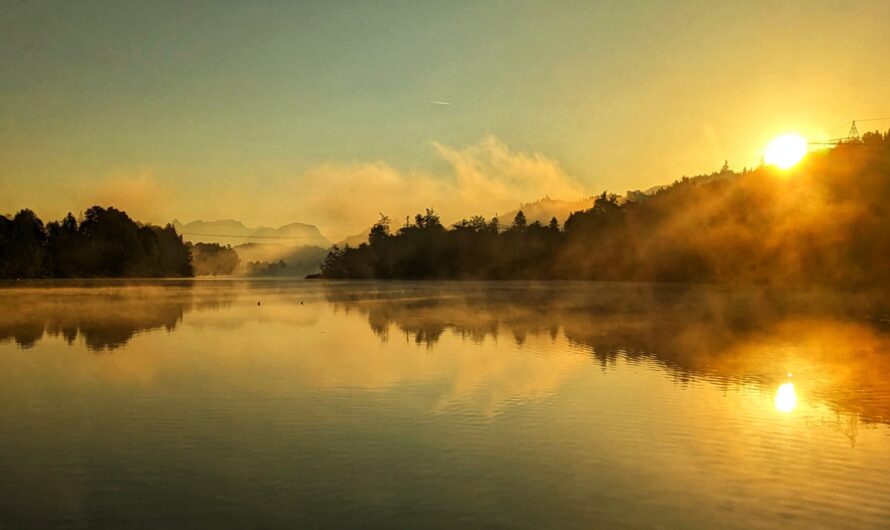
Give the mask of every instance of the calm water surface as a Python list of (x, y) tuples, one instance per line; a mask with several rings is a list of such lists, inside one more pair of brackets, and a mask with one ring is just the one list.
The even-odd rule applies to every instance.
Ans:
[(0, 289), (0, 528), (889, 528), (890, 524), (890, 333), (881, 300), (862, 295), (592, 284), (432, 283), (325, 283), (269, 281), (160, 281), (8, 284)]

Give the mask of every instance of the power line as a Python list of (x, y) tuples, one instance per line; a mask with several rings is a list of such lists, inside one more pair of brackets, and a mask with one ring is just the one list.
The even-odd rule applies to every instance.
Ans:
[(858, 141), (860, 138), (860, 134), (857, 127), (855, 119), (852, 124), (847, 137), (847, 141)]
[(871, 118), (861, 119), (849, 120), (826, 129), (826, 132), (830, 132), (839, 129), (843, 127), (847, 127), (851, 121), (858, 122), (866, 122), (881, 121), (890, 120), (890, 117), (885, 117), (881, 118)]
[(203, 233), (181, 232), (181, 235), (201, 236), (233, 238), (250, 239), (279, 239), (290, 240), (313, 239), (324, 239), (323, 236), (273, 236), (251, 235), (216, 234), (210, 233)]
[[(885, 121), (890, 120), (890, 116), (887, 117), (859, 119), (844, 122), (826, 129), (827, 133), (833, 131), (851, 124), (847, 136), (842, 138), (836, 138), (821, 142), (807, 142), (807, 146), (835, 146), (841, 143), (859, 140), (860, 136), (856, 122), (868, 122)], [(730, 168), (746, 167), (751, 161), (729, 165)], [(754, 161), (759, 159), (751, 159)]]

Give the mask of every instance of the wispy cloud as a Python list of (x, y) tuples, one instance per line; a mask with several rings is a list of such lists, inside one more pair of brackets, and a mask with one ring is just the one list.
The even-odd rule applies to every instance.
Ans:
[(260, 185), (255, 181), (245, 179), (236, 183), (201, 187), (199, 193), (192, 189), (173, 189), (170, 177), (150, 168), (136, 168), (114, 171), (98, 179), (87, 179), (61, 194), (56, 208), (39, 213), (50, 219), (60, 218), (67, 210), (81, 211), (90, 205), (117, 206), (141, 221), (165, 223), (176, 217), (183, 221), (234, 218), (251, 225), (276, 226), (293, 222), (304, 222), (318, 225), (328, 238), (335, 240), (363, 231), (379, 218), (379, 212), (386, 214), (398, 225), (428, 207), (436, 208), (445, 223), (453, 223), (461, 218), (478, 214), (490, 217), (510, 211), (523, 203), (545, 196), (570, 200), (580, 199), (588, 194), (578, 181), (565, 173), (558, 163), (541, 154), (517, 152), (490, 134), (474, 144), (458, 147), (432, 142), (430, 147), (447, 165), (443, 171), (402, 170), (384, 161), (349, 163), (330, 162), (316, 165), (298, 174), (271, 177)]
[(284, 194), (295, 198), (293, 216), (320, 225), (350, 225), (342, 234), (324, 233), (334, 239), (356, 231), (355, 226), (367, 227), (377, 219), (381, 211), (399, 223), (427, 207), (433, 207), (441, 214), (443, 222), (450, 223), (475, 214), (490, 216), (516, 208), (521, 204), (547, 195), (572, 201), (585, 196), (585, 189), (574, 179), (566, 174), (556, 162), (541, 155), (515, 152), (494, 136), (487, 136), (478, 143), (462, 148), (456, 148), (433, 142), (433, 148), (450, 166), (450, 170), (442, 174), (414, 171), (401, 171), (382, 161), (358, 164), (325, 164), (314, 167), (293, 181), (294, 192)]
[(432, 100), (428, 102), (435, 105), (445, 106), (449, 106), (453, 105), (449, 102)]

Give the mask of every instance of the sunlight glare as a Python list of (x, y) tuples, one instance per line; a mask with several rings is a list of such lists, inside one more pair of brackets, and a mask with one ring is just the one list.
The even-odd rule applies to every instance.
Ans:
[(793, 382), (787, 382), (779, 386), (776, 393), (774, 403), (776, 409), (781, 412), (788, 413), (792, 412), (797, 407), (797, 398)]
[(788, 133), (775, 138), (767, 145), (764, 155), (764, 161), (766, 164), (773, 165), (781, 169), (787, 169), (798, 163), (807, 154), (807, 142), (805, 138), (799, 134), (795, 133)]

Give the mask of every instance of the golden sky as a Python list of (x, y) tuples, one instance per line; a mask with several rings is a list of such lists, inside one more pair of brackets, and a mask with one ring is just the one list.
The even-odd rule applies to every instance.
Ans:
[(717, 170), (727, 158), (732, 166), (755, 165), (770, 137), (792, 130), (814, 139), (844, 136), (851, 119), (890, 116), (887, 94), (890, 3), (883, 1), (712, 2), (688, 0), (656, 2), (273, 2), (258, 6), (245, 3), (87, 2), (14, 2), (0, 8), (0, 213), (31, 207), (47, 219), (97, 203), (118, 205), (143, 221), (236, 218), (248, 224), (315, 223), (331, 238), (362, 230), (383, 212), (397, 218), (433, 205), (449, 220), (476, 213), (492, 216), (546, 195), (569, 200), (607, 189), (619, 193), (673, 181), (681, 176)]

